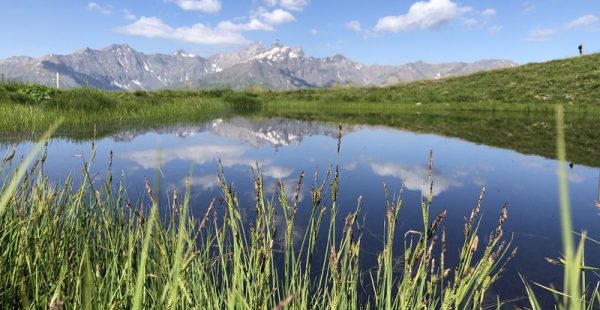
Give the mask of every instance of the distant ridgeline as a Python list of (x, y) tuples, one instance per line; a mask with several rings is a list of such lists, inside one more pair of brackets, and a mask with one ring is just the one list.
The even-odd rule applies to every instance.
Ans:
[(206, 58), (190, 54), (180, 50), (170, 54), (157, 54), (149, 55), (135, 51), (127, 45), (113, 45), (100, 50), (86, 48), (69, 55), (47, 55), (39, 58), (23, 57), (12, 57), (0, 61), (0, 72), (5, 78), (26, 82), (33, 82), (55, 87), (58, 72), (60, 76), (60, 88), (90, 87), (108, 90), (154, 90), (164, 88), (221, 88), (242, 89), (256, 87), (277, 90), (285, 90), (306, 88), (332, 87), (337, 85), (380, 86), (420, 80), (435, 79), (515, 66), (514, 62), (507, 60), (484, 60), (471, 63), (457, 62), (441, 64), (430, 64), (418, 62), (397, 66), (373, 65), (369, 66), (357, 63), (341, 55), (323, 58), (308, 57), (299, 46), (290, 47), (275, 42), (269, 47), (256, 43), (234, 52), (217, 54)]

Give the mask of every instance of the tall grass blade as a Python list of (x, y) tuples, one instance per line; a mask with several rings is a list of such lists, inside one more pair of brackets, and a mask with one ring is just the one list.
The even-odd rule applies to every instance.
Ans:
[(569, 198), (566, 165), (566, 148), (564, 128), (564, 109), (562, 105), (556, 105), (556, 126), (557, 142), (558, 174), (560, 214), (563, 249), (565, 257), (564, 280), (564, 291), (566, 296), (563, 300), (565, 308), (578, 309), (580, 303), (576, 300), (580, 295), (579, 283), (580, 279), (580, 269), (581, 265), (576, 256), (576, 250), (573, 243), (571, 211)]
[(158, 211), (158, 206), (156, 200), (153, 195), (149, 182), (146, 179), (146, 188), (149, 194), (152, 204), (149, 218), (146, 222), (145, 232), (143, 242), (139, 265), (139, 269), (137, 271), (137, 276), (135, 284), (135, 290), (132, 307), (133, 310), (138, 310), (142, 309), (142, 305), (144, 292), (144, 285), (146, 277), (146, 266), (148, 258), (148, 254), (151, 240), (153, 227), (157, 217)]

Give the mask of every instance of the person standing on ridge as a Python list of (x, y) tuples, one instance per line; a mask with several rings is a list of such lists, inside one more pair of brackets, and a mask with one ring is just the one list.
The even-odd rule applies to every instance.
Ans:
[(580, 44), (578, 47), (580, 56), (584, 55), (583, 54), (583, 44)]

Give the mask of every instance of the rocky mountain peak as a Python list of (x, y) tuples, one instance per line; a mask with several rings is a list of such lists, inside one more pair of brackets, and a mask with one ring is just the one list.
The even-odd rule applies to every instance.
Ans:
[(136, 51), (126, 44), (114, 44), (101, 50), (103, 51), (106, 52), (118, 53), (119, 54), (131, 53), (135, 53)]
[(91, 54), (94, 50), (88, 47), (84, 47), (86, 48), (81, 48), (76, 50), (75, 53), (75, 54), (82, 55)]
[(282, 44), (278, 41), (272, 42), (271, 48), (260, 53), (249, 59), (250, 60), (264, 60), (271, 61), (275, 62), (288, 60), (303, 57), (304, 53), (300, 46), (289, 47), (289, 46)]

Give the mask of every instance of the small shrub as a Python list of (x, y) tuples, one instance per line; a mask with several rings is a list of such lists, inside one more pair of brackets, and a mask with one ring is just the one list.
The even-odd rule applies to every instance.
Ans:
[(51, 101), (52, 97), (56, 92), (55, 90), (49, 87), (43, 85), (32, 83), (27, 83), (25, 84), (21, 84), (19, 88), (17, 89), (17, 93), (27, 97), (32, 102), (37, 104), (44, 103)]
[(135, 95), (133, 96), (140, 97), (147, 97), (148, 95), (149, 94), (145, 91), (141, 90), (135, 90), (133, 94)]

